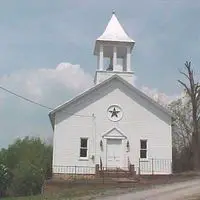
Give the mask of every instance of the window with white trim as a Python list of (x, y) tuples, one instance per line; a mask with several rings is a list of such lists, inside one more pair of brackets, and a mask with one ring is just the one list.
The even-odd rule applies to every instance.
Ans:
[(147, 158), (147, 140), (140, 140), (140, 158)]
[(88, 156), (88, 138), (81, 138), (80, 141), (80, 158), (87, 158)]

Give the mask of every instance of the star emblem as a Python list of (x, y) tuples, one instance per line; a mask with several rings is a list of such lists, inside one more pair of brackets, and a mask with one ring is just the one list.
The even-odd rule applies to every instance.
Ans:
[(121, 111), (117, 111), (115, 107), (114, 106), (113, 110), (108, 111), (111, 113), (111, 118), (116, 117), (118, 117), (118, 113)]

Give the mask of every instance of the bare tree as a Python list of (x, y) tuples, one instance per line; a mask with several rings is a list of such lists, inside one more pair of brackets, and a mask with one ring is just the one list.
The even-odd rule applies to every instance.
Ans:
[(168, 109), (169, 109), (173, 116), (172, 136), (173, 152), (173, 168), (174, 172), (180, 172), (185, 171), (192, 170), (193, 165), (191, 157), (192, 141), (192, 132), (193, 128), (192, 121), (192, 111), (190, 103), (187, 96), (184, 96), (174, 101), (168, 105)]
[(195, 81), (194, 78), (194, 72), (191, 66), (191, 62), (186, 61), (185, 66), (186, 72), (179, 72), (186, 78), (189, 83), (188, 84), (183, 82), (184, 81), (178, 80), (178, 81), (184, 88), (189, 98), (191, 106), (192, 112), (192, 145), (193, 165), (193, 169), (197, 171), (200, 170), (200, 154), (199, 156), (200, 150), (200, 145), (199, 126), (199, 121), (200, 119), (198, 111), (199, 111), (199, 107), (200, 91), (200, 87), (199, 82)]
[(182, 97), (177, 100), (174, 101), (168, 105), (168, 108), (172, 114), (174, 119), (173, 120), (173, 147), (175, 147), (178, 151), (182, 151), (183, 148), (187, 147), (191, 148), (192, 144), (192, 139), (191, 141), (192, 135), (192, 120), (191, 116), (192, 116), (190, 103), (184, 99), (186, 97)]

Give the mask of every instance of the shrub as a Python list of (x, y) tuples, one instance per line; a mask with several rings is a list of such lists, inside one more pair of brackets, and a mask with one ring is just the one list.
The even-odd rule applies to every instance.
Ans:
[(9, 190), (11, 190), (8, 192), (14, 196), (20, 196), (33, 195), (37, 194), (41, 192), (41, 188), (44, 181), (44, 175), (43, 170), (41, 170), (37, 167), (31, 165), (26, 162), (20, 162), (17, 166), (13, 172), (13, 176), (12, 183)]
[(5, 196), (6, 192), (7, 189), (10, 184), (11, 178), (11, 176), (8, 169), (5, 165), (1, 164), (0, 165), (0, 197), (3, 196)]
[[(3, 187), (2, 191), (6, 192), (6, 188), (10, 196), (21, 196), (32, 195), (40, 193), (44, 180), (50, 177), (51, 175), (52, 148), (52, 146), (44, 143), (38, 138), (31, 138), (27, 137), (22, 140), (18, 139), (16, 142), (11, 145), (9, 145), (8, 149), (2, 149), (0, 152), (0, 163), (2, 163), (8, 168), (12, 175), (9, 180), (9, 184), (5, 184), (6, 187)], [(0, 184), (2, 181), (2, 185), (4, 185), (3, 180), (0, 175)], [(5, 174), (3, 170), (0, 173)]]

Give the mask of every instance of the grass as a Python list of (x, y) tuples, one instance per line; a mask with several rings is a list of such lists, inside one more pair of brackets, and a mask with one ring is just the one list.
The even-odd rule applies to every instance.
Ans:
[(67, 189), (57, 193), (44, 195), (31, 196), (23, 197), (8, 197), (0, 199), (2, 200), (45, 200), (68, 200), (76, 198), (76, 199), (79, 198), (79, 199), (81, 198), (85, 200), (87, 199), (91, 199), (92, 195), (93, 197), (98, 194), (99, 196), (102, 192), (103, 194), (106, 190), (102, 188), (94, 189), (87, 189), (83, 187), (81, 190), (81, 188), (77, 188)]
[[(62, 184), (64, 183), (59, 184), (55, 184), (49, 185), (49, 186), (47, 190), (49, 191), (44, 194), (46, 195), (29, 196), (25, 197), (13, 197), (1, 198), (1, 200), (56, 200), (71, 200), (69, 199), (78, 200), (90, 200), (97, 196), (104, 196), (115, 195), (130, 192), (135, 190), (139, 190), (152, 187), (163, 184), (183, 181), (188, 180), (192, 178), (192, 176), (182, 176), (178, 177), (174, 177), (168, 178), (170, 177), (162, 178), (146, 178), (142, 179), (139, 183), (132, 184), (128, 183), (124, 184), (117, 184), (112, 182), (103, 184), (98, 183), (94, 183), (90, 184), (89, 183), (81, 184)], [(190, 199), (193, 200), (200, 200), (200, 198), (196, 197), (198, 198)]]
[(81, 198), (85, 200), (95, 196), (98, 195), (104, 194), (107, 190), (112, 190), (117, 187), (115, 187), (111, 185), (91, 185), (86, 184), (84, 185), (78, 185), (66, 186), (58, 188), (51, 188), (49, 192), (48, 190), (48, 193), (44, 195), (31, 196), (23, 197), (9, 197), (3, 198), (0, 200), (45, 200), (68, 200), (76, 198), (80, 199)]
[(32, 196), (22, 197), (11, 197), (1, 198), (1, 200), (45, 200), (43, 199), (45, 198), (40, 195), (36, 196)]
[(91, 184), (71, 185), (60, 186), (52, 188), (49, 189), (48, 193), (43, 196), (43, 195), (32, 196), (22, 197), (12, 197), (2, 198), (1, 200), (52, 200), (68, 200), (73, 199), (80, 200), (78, 199), (85, 200), (90, 200), (94, 198), (94, 197), (101, 196), (115, 195), (120, 193), (126, 193), (133, 190), (134, 188), (136, 189), (133, 184), (122, 184), (118, 185), (113, 183), (114, 184), (108, 183), (110, 184)]

